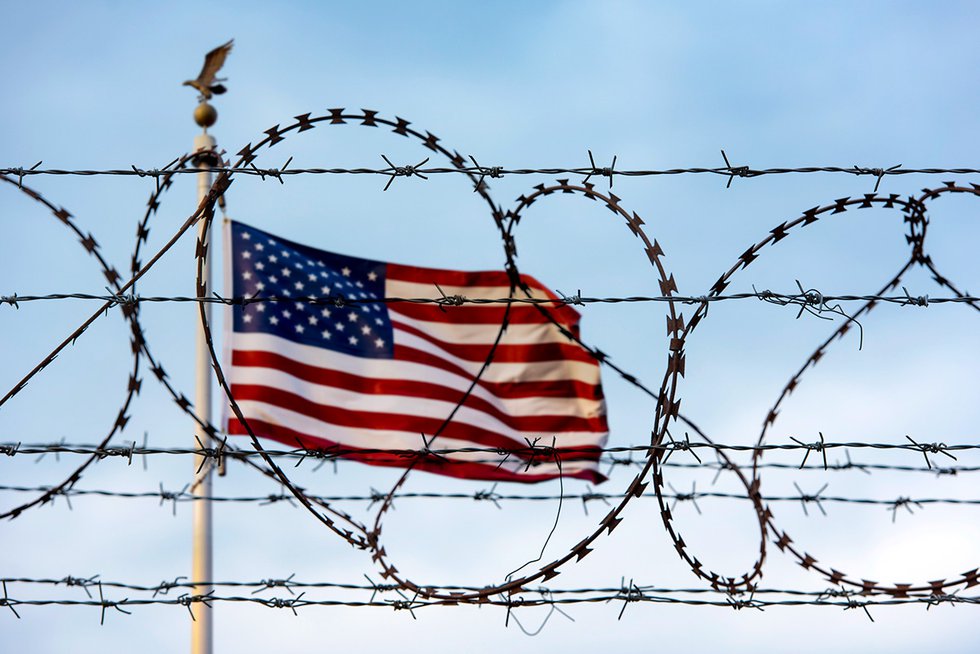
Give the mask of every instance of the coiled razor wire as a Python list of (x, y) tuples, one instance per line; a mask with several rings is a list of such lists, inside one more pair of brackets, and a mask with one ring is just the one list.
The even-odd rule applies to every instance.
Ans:
[[(197, 302), (216, 377), (236, 417), (249, 433), (254, 454), (226, 444), (189, 450), (211, 465), (228, 458), (244, 461), (278, 482), (320, 523), (355, 547), (369, 551), (387, 585), (412, 596), (394, 608), (466, 603), (501, 603), (513, 609), (511, 595), (557, 576), (563, 567), (588, 555), (604, 533), (610, 533), (622, 522), (625, 505), (643, 495), (652, 482), (664, 526), (680, 557), (712, 590), (733, 597), (757, 591), (770, 539), (804, 568), (816, 572), (847, 597), (847, 608), (862, 607), (849, 594), (890, 596), (886, 603), (955, 601), (953, 592), (980, 584), (977, 569), (931, 582), (886, 584), (852, 577), (822, 564), (796, 546), (785, 531), (781, 531), (767, 502), (790, 499), (804, 503), (829, 500), (820, 493), (790, 498), (763, 497), (760, 490), (764, 451), (800, 447), (806, 454), (819, 453), (827, 470), (826, 451), (834, 447), (878, 447), (916, 450), (924, 456), (928, 470), (933, 468), (928, 456), (977, 447), (939, 444), (853, 444), (797, 441), (795, 446), (765, 443), (766, 436), (788, 396), (834, 341), (841, 340), (863, 315), (882, 302), (921, 307), (940, 302), (965, 303), (980, 311), (977, 298), (961, 291), (942, 275), (923, 247), (928, 223), (926, 203), (947, 194), (980, 195), (980, 186), (948, 182), (914, 197), (874, 193), (838, 199), (776, 226), (762, 240), (747, 249), (704, 296), (680, 296), (660, 244), (646, 235), (641, 217), (622, 208), (621, 199), (611, 192), (614, 175), (709, 173), (735, 178), (794, 172), (836, 172), (877, 177), (915, 173), (977, 174), (975, 169), (836, 168), (760, 169), (730, 165), (725, 154), (725, 168), (619, 172), (612, 167), (590, 167), (545, 170), (486, 168), (444, 147), (432, 133), (415, 130), (407, 120), (383, 118), (376, 111), (333, 109), (322, 115), (302, 114), (284, 127), (277, 125), (264, 132), (265, 138), (240, 150), (234, 163), (226, 163), (219, 153), (195, 153), (214, 157), (217, 178), (202, 202), (157, 252), (143, 264), (140, 252), (149, 232), (149, 221), (176, 175), (199, 171), (187, 155), (158, 170), (106, 171), (73, 171), (11, 168), (0, 170), (0, 178), (38, 201), (75, 234), (84, 248), (96, 258), (109, 284), (109, 296), (62, 295), (98, 301), (101, 306), (0, 398), (0, 408), (110, 309), (119, 306), (130, 324), (133, 365), (119, 417), (79, 467), (61, 484), (23, 488), (23, 492), (39, 493), (35, 499), (0, 513), (0, 517), (15, 518), (26, 510), (76, 492), (74, 488), (91, 462), (127, 449), (109, 447), (110, 440), (127, 425), (129, 404), (141, 386), (137, 368), (145, 355), (153, 372), (181, 410), (194, 417), (192, 404), (169, 381), (161, 364), (151, 355), (138, 315), (139, 298), (136, 283), (194, 226), (203, 220), (208, 234), (216, 203), (240, 173), (277, 179), (294, 174), (342, 173), (387, 175), (386, 190), (396, 178), (451, 172), (464, 175), (485, 202), (500, 234), (511, 284), (508, 298), (475, 298), (469, 301), (503, 302), (506, 310), (494, 343), (488, 347), (485, 363), (471, 381), (470, 391), (490, 366), (515, 303), (527, 302), (561, 330), (551, 310), (565, 304), (585, 304), (581, 294), (548, 303), (532, 302), (517, 267), (516, 228), (532, 203), (555, 194), (569, 194), (604, 206), (636, 236), (660, 284), (660, 297), (589, 298), (590, 302), (656, 301), (666, 304), (668, 347), (664, 377), (655, 389), (646, 386), (600, 351), (567, 332), (602, 364), (656, 401), (649, 444), (634, 450), (644, 458), (634, 462), (639, 469), (622, 493), (603, 494), (601, 499), (615, 502), (597, 525), (566, 553), (543, 563), (542, 554), (495, 584), (466, 588), (415, 583), (395, 566), (382, 541), (383, 520), (416, 465), (439, 454), (432, 444), (466, 402), (471, 391), (462, 393), (440, 429), (427, 437), (423, 448), (406, 452), (406, 469), (387, 493), (369, 496), (379, 506), (371, 526), (363, 525), (331, 504), (343, 498), (313, 496), (294, 484), (276, 461), (279, 455), (262, 447), (236, 402), (217, 356), (204, 306), (211, 301), (230, 301), (208, 296), (203, 273), (210, 242), (197, 242), (197, 297), (165, 300)], [(717, 445), (680, 411), (679, 379), (684, 375), (687, 339), (706, 316), (710, 302), (742, 297), (795, 306), (815, 314), (831, 313), (845, 319), (793, 376), (769, 412), (756, 446), (740, 448), (754, 453), (750, 477), (725, 454), (740, 447)], [(826, 297), (800, 286), (798, 294), (759, 293), (723, 295), (735, 274), (776, 244), (817, 221), (849, 210), (874, 207), (900, 210), (907, 225), (911, 257), (876, 294)], [(708, 571), (679, 535), (670, 503), (705, 495), (667, 492), (664, 472), (669, 454), (680, 448), (691, 452), (700, 447), (712, 448), (718, 458), (717, 471), (732, 471), (747, 490), (737, 497), (753, 502), (760, 530), (758, 558), (745, 574), (732, 576)], [(155, 178), (156, 186), (140, 223), (128, 282), (101, 255), (93, 235), (82, 231), (67, 211), (51, 203), (23, 184), (24, 177), (45, 174), (130, 174)], [(355, 125), (390, 128), (393, 133), (418, 140), (428, 150), (447, 159), (452, 168), (393, 165), (380, 169), (310, 169), (258, 168), (252, 163), (267, 149), (292, 136), (323, 125)], [(584, 175), (580, 183), (565, 179), (537, 185), (508, 211), (491, 199), (485, 177), (534, 173)], [(941, 298), (895, 294), (906, 271), (922, 266), (953, 296)], [(524, 455), (562, 463), (557, 447), (533, 444)], [(675, 440), (670, 427), (680, 422), (701, 441)], [(763, 608), (762, 600), (728, 600), (724, 603), (735, 608)], [(176, 601), (183, 606), (220, 600), (211, 596), (184, 596)], [(344, 453), (300, 450), (288, 454), (327, 459)], [(833, 301), (863, 301), (861, 308), (849, 315)], [(14, 306), (43, 296), (0, 297), (0, 303)], [(49, 600), (12, 600), (5, 594), (2, 605), (12, 608)], [(594, 176), (608, 178), (610, 191), (601, 193), (589, 180)], [(896, 509), (924, 500), (901, 498), (887, 503)], [(202, 432), (215, 438), (221, 430), (197, 420)], [(444, 298), (392, 298), (391, 300), (447, 303)], [(101, 597), (96, 606), (121, 610), (124, 602), (110, 602)], [(645, 597), (629, 588), (623, 604)], [(11, 444), (0, 452), (12, 456), (23, 450)], [(686, 305), (695, 307), (689, 320), (680, 313)], [(275, 604), (280, 608), (297, 608), (297, 602)], [(250, 461), (252, 454), (262, 458), (263, 464)], [(312, 302), (338, 298), (306, 298)]]

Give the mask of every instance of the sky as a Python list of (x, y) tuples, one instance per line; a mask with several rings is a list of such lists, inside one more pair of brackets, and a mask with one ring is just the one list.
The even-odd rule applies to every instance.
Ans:
[[(0, 55), (6, 60), (0, 167), (159, 169), (193, 147), (195, 94), (179, 84), (198, 72), (204, 52), (234, 37), (213, 136), (231, 154), (300, 114), (344, 107), (403, 117), (483, 164), (519, 168), (586, 166), (590, 149), (600, 165), (642, 169), (724, 165), (778, 166), (977, 167), (977, 7), (968, 2), (660, 3), (614, 2), (460, 3), (4, 3)], [(224, 602), (215, 610), (215, 650), (342, 648), (485, 652), (532, 647), (577, 652), (603, 647), (824, 651), (828, 648), (975, 651), (979, 645), (972, 605), (872, 607), (873, 623), (862, 611), (825, 607), (771, 607), (763, 611), (637, 603), (610, 602), (563, 607), (564, 614), (532, 608), (458, 607), (420, 609), (309, 607), (292, 611)], [(835, 344), (785, 404), (768, 441), (827, 441), (977, 443), (975, 312), (967, 305), (932, 305), (927, 308), (884, 306), (861, 320), (862, 347), (855, 332)], [(228, 216), (301, 243), (365, 258), (449, 269), (500, 269), (505, 257), (486, 207), (460, 176), (422, 180), (356, 176), (296, 176), (279, 182), (241, 176), (227, 193)], [(660, 244), (682, 295), (703, 295), (749, 246), (808, 208), (873, 191), (874, 178), (808, 173), (732, 180), (710, 174), (616, 179), (612, 190)], [(191, 505), (84, 495), (33, 510), (0, 525), (0, 578), (90, 578), (150, 585), (190, 574)], [(751, 445), (782, 386), (838, 324), (770, 304), (747, 301), (714, 305), (689, 342), (682, 411), (718, 442)], [(955, 576), (979, 565), (977, 507), (931, 504), (902, 509), (848, 504), (781, 502), (772, 510), (800, 547), (828, 565), (868, 579), (915, 583)], [(557, 503), (403, 499), (386, 521), (387, 552), (412, 579), (480, 586), (495, 582), (539, 552), (556, 517)], [(126, 324), (115, 311), (105, 316), (0, 411), (0, 443), (97, 443), (118, 413), (132, 365)], [(553, 288), (595, 296), (659, 295), (659, 286), (638, 240), (603, 207), (560, 196), (535, 204), (516, 230), (520, 267)], [(874, 208), (827, 218), (771, 248), (732, 281), (731, 291), (812, 289), (828, 294), (874, 294), (910, 256), (900, 212)], [(376, 566), (295, 506), (281, 503), (215, 505), (215, 577), (228, 582), (283, 578), (357, 584), (380, 580)], [(0, 651), (178, 651), (189, 646), (190, 619), (184, 606), (135, 606), (128, 615), (91, 606), (19, 606), (20, 619), (0, 606)], [(72, 233), (12, 185), (0, 185), (0, 294), (104, 293), (106, 280)], [(704, 588), (674, 552), (652, 498), (631, 502), (622, 525), (587, 558), (548, 583), (551, 588), (616, 588), (625, 582), (675, 588)], [(153, 181), (145, 177), (42, 177), (23, 182), (70, 211), (116, 269), (126, 271)], [(977, 498), (971, 474), (807, 470), (766, 470), (763, 493), (793, 497), (801, 492), (850, 497)], [(255, 161), (264, 167), (384, 167), (382, 153), (398, 164), (416, 164), (431, 153), (385, 131), (346, 126), (293, 135)], [(640, 379), (657, 386), (667, 363), (662, 304), (583, 306), (582, 336)], [(740, 577), (758, 552), (758, 527), (745, 501), (703, 498), (674, 509), (685, 540), (700, 559)], [(90, 301), (50, 301), (0, 307), (4, 393), (96, 308)], [(976, 199), (944, 197), (930, 202), (926, 248), (939, 270), (962, 290), (978, 289)], [(148, 340), (178, 389), (193, 397), (195, 308), (161, 303), (140, 309)], [(143, 386), (117, 444), (193, 447), (192, 426), (141, 363)], [(88, 471), (76, 488), (136, 492), (181, 489), (193, 476), (190, 458), (155, 456), (142, 460), (104, 459)], [(611, 447), (648, 443), (654, 406), (605, 368)], [(398, 473), (345, 463), (289, 471), (318, 494), (361, 495), (390, 487)], [(141, 280), (140, 294), (193, 295), (194, 241), (185, 237)], [(38, 486), (59, 482), (81, 459), (67, 455), (0, 457), (0, 485)], [(195, 180), (178, 178), (153, 220), (145, 253), (157, 251), (195, 208)], [(566, 501), (546, 553), (555, 557), (593, 530), (604, 511)], [(828, 585), (770, 545), (762, 585), (820, 592)], [(736, 481), (711, 469), (669, 469), (666, 478), (675, 489), (739, 493)], [(279, 485), (231, 465), (214, 490), (221, 496), (277, 495)], [(975, 175), (885, 177), (879, 190), (906, 196), (951, 180), (978, 183)], [(83, 589), (7, 582), (8, 595), (20, 599), (84, 599)], [(472, 494), (489, 486), (419, 473), (406, 490)], [(492, 179), (491, 194), (504, 208), (548, 176)], [(853, 450), (855, 462), (923, 465), (920, 453)], [(901, 280), (912, 295), (949, 296), (920, 269)], [(617, 465), (600, 491), (622, 494), (633, 474)], [(310, 598), (366, 600), (371, 593), (312, 589)], [(496, 492), (558, 494), (553, 484), (499, 487)], [(0, 490), (0, 510), (24, 501), (26, 493)], [(980, 465), (971, 451), (954, 462), (930, 454), (937, 464)], [(799, 451), (765, 458), (797, 465)], [(567, 481), (564, 492), (587, 493), (584, 482)], [(368, 517), (366, 501), (341, 506)]]

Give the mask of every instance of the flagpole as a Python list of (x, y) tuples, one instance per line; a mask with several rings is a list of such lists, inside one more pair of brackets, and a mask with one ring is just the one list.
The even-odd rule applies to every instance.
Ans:
[[(192, 488), (193, 500), (193, 535), (192, 580), (195, 584), (193, 596), (206, 596), (213, 590), (212, 532), (212, 464), (205, 456), (195, 456), (195, 479)], [(195, 122), (203, 129), (194, 139), (195, 164), (200, 171), (197, 175), (198, 205), (205, 198), (212, 184), (211, 169), (217, 142), (206, 130), (216, 122), (218, 112), (204, 100), (194, 111)], [(202, 424), (211, 424), (211, 383), (209, 351), (201, 321), (196, 319), (196, 384), (195, 413)], [(213, 654), (213, 609), (204, 602), (198, 602), (193, 608), (191, 654)], [(203, 271), (204, 297), (210, 294), (212, 278), (210, 256), (207, 248), (203, 257)], [(210, 436), (196, 424), (195, 447), (213, 447)], [(210, 243), (205, 219), (198, 222), (198, 239), (205, 244)], [(210, 324), (211, 304), (204, 304), (203, 309)]]

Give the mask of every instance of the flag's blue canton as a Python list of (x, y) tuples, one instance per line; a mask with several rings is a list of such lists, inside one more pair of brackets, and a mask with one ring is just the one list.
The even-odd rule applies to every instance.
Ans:
[[(339, 255), (304, 246), (232, 221), (233, 292), (236, 297), (273, 296), (296, 297), (342, 297), (346, 299), (368, 300), (384, 297), (385, 263)], [(333, 303), (322, 305), (305, 302), (279, 302), (252, 303), (233, 307), (234, 331), (269, 333), (299, 343), (364, 357), (389, 358), (393, 356), (393, 333), (386, 306), (382, 303), (361, 303), (338, 306)]]

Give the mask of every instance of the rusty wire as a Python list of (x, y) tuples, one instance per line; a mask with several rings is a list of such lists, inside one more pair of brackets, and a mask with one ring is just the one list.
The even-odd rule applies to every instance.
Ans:
[[(181, 410), (193, 416), (192, 404), (169, 382), (161, 364), (150, 354), (137, 314), (140, 301), (135, 285), (165, 253), (199, 222), (211, 225), (216, 204), (239, 174), (282, 180), (292, 174), (374, 174), (387, 176), (386, 190), (397, 177), (420, 177), (446, 172), (463, 174), (486, 202), (501, 239), (511, 286), (509, 298), (479, 299), (505, 303), (505, 316), (484, 364), (472, 380), (470, 391), (490, 365), (514, 303), (532, 300), (530, 289), (523, 285), (516, 259), (516, 228), (533, 203), (556, 194), (577, 196), (605, 207), (637, 237), (660, 285), (661, 297), (591, 298), (593, 302), (654, 301), (666, 303), (668, 347), (664, 377), (657, 387), (647, 387), (602, 352), (563, 330), (609, 369), (656, 401), (650, 445), (604, 450), (642, 454), (636, 474), (621, 493), (602, 496), (616, 501), (595, 527), (567, 552), (503, 583), (466, 588), (419, 584), (397, 568), (382, 544), (383, 520), (416, 465), (441, 453), (430, 445), (443, 428), (428, 436), (422, 448), (405, 452), (406, 470), (387, 493), (370, 496), (380, 505), (372, 524), (363, 525), (330, 504), (338, 498), (317, 497), (296, 486), (276, 461), (284, 456), (329, 459), (343, 455), (343, 449), (275, 452), (265, 449), (252, 431), (226, 380), (203, 306), (208, 302), (237, 300), (206, 297), (202, 270), (210, 243), (197, 242), (197, 297), (167, 300), (197, 302), (216, 377), (235, 415), (249, 433), (254, 452), (246, 453), (222, 440), (220, 446), (185, 450), (210, 466), (230, 457), (248, 462), (254, 454), (264, 461), (249, 464), (279, 483), (320, 523), (355, 547), (369, 551), (385, 582), (407, 596), (382, 605), (410, 611), (421, 606), (472, 603), (516, 607), (511, 595), (558, 575), (561, 568), (590, 554), (602, 534), (610, 533), (622, 522), (625, 506), (634, 498), (643, 497), (651, 484), (667, 534), (682, 560), (715, 591), (727, 593), (725, 600), (682, 600), (686, 603), (762, 609), (766, 600), (733, 598), (757, 591), (770, 539), (805, 569), (812, 570), (841, 591), (822, 599), (781, 601), (776, 603), (831, 604), (867, 610), (870, 600), (856, 601), (851, 594), (890, 596), (881, 604), (975, 601), (952, 593), (980, 584), (977, 569), (931, 582), (886, 584), (850, 576), (822, 564), (798, 548), (786, 532), (781, 531), (767, 503), (780, 498), (764, 497), (760, 491), (763, 452), (784, 449), (803, 451), (802, 468), (815, 451), (827, 470), (826, 450), (836, 448), (900, 449), (921, 453), (929, 470), (935, 469), (928, 454), (956, 457), (951, 452), (980, 446), (919, 442), (910, 438), (908, 443), (832, 443), (823, 441), (776, 444), (764, 442), (784, 400), (834, 341), (839, 340), (869, 311), (885, 301), (911, 307), (954, 301), (979, 309), (977, 298), (961, 292), (945, 278), (925, 251), (926, 203), (945, 194), (980, 195), (980, 185), (949, 182), (915, 196), (876, 193), (883, 176), (910, 174), (976, 174), (980, 170), (837, 167), (755, 169), (731, 165), (724, 151), (725, 167), (635, 171), (596, 166), (590, 152), (590, 167), (555, 169), (508, 169), (468, 164), (459, 152), (446, 149), (432, 133), (415, 130), (404, 118), (387, 119), (373, 111), (334, 109), (318, 117), (303, 113), (282, 129), (279, 124), (264, 132), (265, 138), (241, 148), (232, 164), (215, 152), (217, 178), (204, 200), (157, 252), (142, 263), (141, 247), (147, 240), (149, 221), (176, 175), (200, 170), (188, 165), (194, 156), (180, 157), (161, 169), (120, 171), (76, 171), (11, 168), (0, 170), (0, 178), (38, 201), (75, 234), (86, 251), (97, 259), (110, 286), (106, 296), (84, 296), (102, 305), (0, 398), (1, 407), (111, 308), (120, 307), (130, 324), (134, 364), (121, 412), (100, 443), (86, 452), (87, 460), (61, 484), (31, 488), (39, 497), (0, 515), (8, 518), (72, 492), (88, 465), (100, 458), (150, 453), (107, 445), (128, 421), (127, 406), (140, 388), (139, 365), (143, 356)], [(761, 241), (746, 250), (704, 296), (680, 296), (659, 243), (646, 235), (641, 217), (622, 208), (621, 199), (611, 192), (614, 177), (698, 173), (748, 178), (767, 174), (830, 172), (876, 177), (874, 193), (838, 199), (776, 226)], [(687, 341), (714, 301), (749, 298), (799, 307), (800, 313), (836, 313), (846, 318), (791, 379), (769, 413), (756, 446), (717, 445), (680, 411), (679, 378), (684, 375)], [(854, 209), (875, 207), (900, 210), (909, 229), (910, 259), (877, 293), (864, 296), (824, 296), (814, 289), (786, 295), (759, 291), (739, 297), (723, 294), (737, 272), (749, 266), (766, 249), (819, 220)], [(752, 501), (760, 530), (757, 562), (741, 576), (713, 573), (691, 553), (676, 528), (670, 502), (706, 496), (701, 493), (666, 493), (664, 473), (669, 455), (679, 449), (695, 455), (698, 448), (712, 448), (719, 460), (715, 470), (732, 472), (747, 491), (737, 496)], [(153, 178), (157, 184), (141, 222), (127, 282), (104, 260), (92, 235), (79, 229), (70, 214), (22, 184), (24, 177), (48, 174), (119, 174)], [(389, 128), (397, 135), (416, 139), (431, 152), (448, 159), (453, 168), (424, 168), (429, 159), (413, 165), (394, 165), (373, 169), (297, 169), (256, 167), (253, 162), (268, 147), (317, 126), (352, 124)], [(582, 174), (581, 182), (564, 179), (536, 186), (506, 211), (490, 197), (485, 180), (509, 174)], [(923, 267), (955, 297), (937, 298), (894, 294), (905, 273), (917, 265)], [(285, 600), (184, 595), (179, 598), (142, 602), (190, 605), (218, 601), (253, 601), (290, 610), (320, 601)], [(140, 602), (105, 600), (101, 585), (99, 601), (15, 600), (5, 593), (2, 605), (12, 609), (33, 604), (87, 604), (122, 611)], [(662, 601), (631, 585), (597, 601)], [(553, 458), (558, 464), (567, 450), (529, 443), (527, 451), (513, 451), (514, 456)], [(580, 294), (548, 303), (530, 302), (549, 321), (561, 328), (549, 310), (556, 304), (585, 304)], [(749, 451), (753, 453), (750, 475), (728, 458), (727, 451)], [(695, 433), (695, 441), (675, 439), (670, 429), (680, 423)], [(790, 500), (818, 505), (829, 497), (801, 492)], [(902, 497), (888, 502), (894, 513), (922, 500)], [(563, 603), (547, 593), (539, 599), (521, 600), (520, 605)], [(442, 425), (449, 425), (470, 394), (464, 392)], [(0, 302), (12, 306), (41, 296), (4, 296)], [(589, 181), (593, 176), (607, 178), (611, 190), (605, 194)], [(858, 311), (848, 314), (835, 302), (863, 301)], [(13, 444), (0, 446), (0, 453), (12, 456), (28, 451)], [(198, 422), (203, 435), (218, 436), (218, 427)], [(176, 501), (180, 494), (161, 490), (156, 496)], [(680, 310), (693, 304), (694, 313), (686, 321)], [(39, 453), (69, 451), (47, 446)]]

